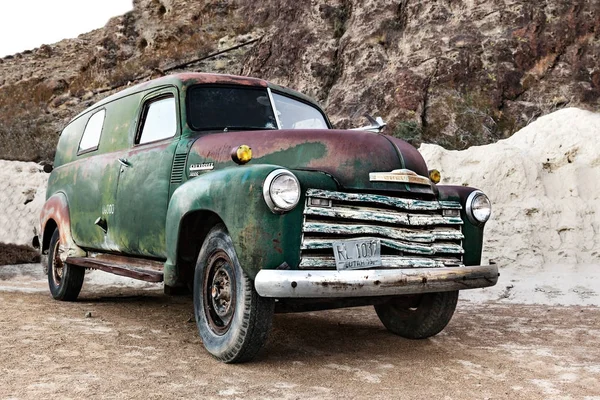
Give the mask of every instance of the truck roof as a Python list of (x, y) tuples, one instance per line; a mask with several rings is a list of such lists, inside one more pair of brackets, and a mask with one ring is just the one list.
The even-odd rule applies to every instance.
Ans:
[(322, 108), (313, 99), (299, 92), (267, 81), (262, 79), (249, 77), (223, 74), (190, 72), (184, 72), (182, 73), (172, 74), (137, 84), (113, 94), (95, 103), (91, 106), (77, 115), (71, 120), (74, 120), (93, 109), (97, 108), (123, 97), (150, 89), (165, 86), (175, 86), (180, 88), (198, 84), (223, 84), (271, 88), (275, 90), (301, 99), (320, 108)]

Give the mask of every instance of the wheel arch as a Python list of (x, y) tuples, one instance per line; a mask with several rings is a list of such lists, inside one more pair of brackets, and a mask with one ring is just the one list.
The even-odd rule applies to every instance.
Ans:
[(67, 257), (72, 257), (85, 256), (86, 252), (77, 245), (73, 238), (71, 230), (71, 223), (68, 202), (66, 195), (62, 192), (57, 192), (50, 197), (45, 203), (40, 214), (40, 231), (43, 235), (42, 240), (42, 253), (49, 248), (50, 240), (55, 229), (59, 230), (61, 245), (61, 259), (66, 260)]
[(41, 250), (42, 254), (45, 254), (49, 249), (51, 239), (53, 232), (57, 229), (58, 225), (54, 219), (50, 218), (51, 219), (47, 220), (44, 228), (42, 239), (42, 243)]
[(190, 282), (193, 282), (194, 272), (196, 261), (202, 245), (211, 229), (218, 224), (226, 225), (218, 214), (209, 210), (196, 210), (185, 214), (181, 220), (178, 240), (177, 245), (177, 257), (176, 261), (177, 269), (177, 285), (185, 285)]

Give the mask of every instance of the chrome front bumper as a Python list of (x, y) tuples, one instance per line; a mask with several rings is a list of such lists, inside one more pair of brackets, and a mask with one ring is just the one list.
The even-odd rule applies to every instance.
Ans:
[(299, 270), (260, 270), (255, 279), (255, 287), (258, 294), (264, 297), (279, 298), (317, 298), (386, 296), (449, 291), (487, 287), (496, 285), (499, 276), (497, 266), (475, 266), (431, 268), (384, 269), (343, 271)]

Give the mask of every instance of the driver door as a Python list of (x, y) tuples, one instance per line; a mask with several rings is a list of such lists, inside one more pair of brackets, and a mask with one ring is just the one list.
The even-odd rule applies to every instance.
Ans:
[(170, 179), (174, 155), (180, 137), (179, 100), (177, 88), (169, 88), (150, 93), (143, 100), (132, 148), (125, 158), (119, 160), (121, 166), (117, 192), (117, 201), (115, 209), (117, 224), (115, 240), (123, 253), (132, 255), (162, 259), (166, 258), (166, 250), (165, 227), (169, 196)]

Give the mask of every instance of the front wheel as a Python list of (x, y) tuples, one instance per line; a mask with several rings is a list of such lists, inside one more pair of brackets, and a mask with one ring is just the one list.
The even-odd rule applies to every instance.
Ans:
[(48, 281), (50, 291), (54, 299), (64, 301), (75, 301), (80, 293), (84, 281), (85, 269), (83, 268), (68, 264), (60, 258), (60, 238), (59, 231), (57, 228), (51, 237), (48, 256)]
[(271, 326), (274, 309), (274, 300), (261, 297), (256, 293), (252, 282), (240, 266), (231, 240), (224, 225), (219, 224), (210, 231), (201, 248), (196, 265), (194, 279), (194, 308), (197, 326), (205, 348), (216, 358), (227, 363), (237, 363), (247, 361), (253, 358), (265, 343)]
[(444, 329), (451, 319), (453, 315), (457, 304), (458, 296), (458, 291), (452, 291), (448, 292), (428, 293), (427, 294), (402, 296), (395, 298), (383, 304), (375, 305), (375, 309), (380, 320), (388, 330), (402, 337), (412, 339), (423, 339), (436, 335)]

